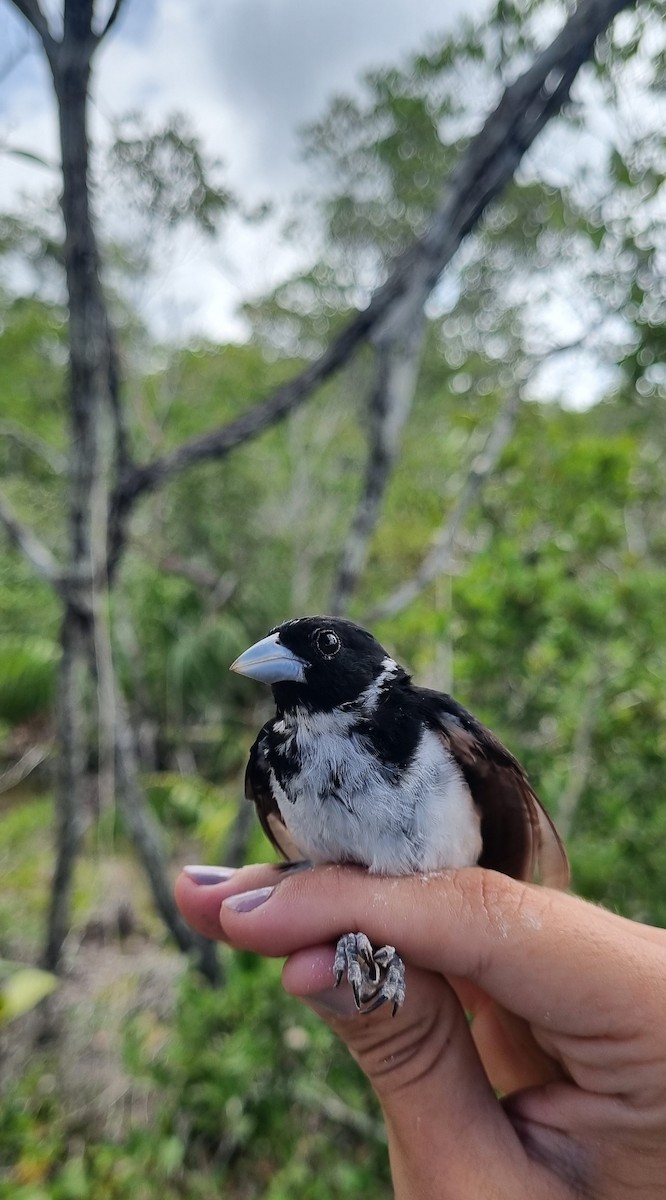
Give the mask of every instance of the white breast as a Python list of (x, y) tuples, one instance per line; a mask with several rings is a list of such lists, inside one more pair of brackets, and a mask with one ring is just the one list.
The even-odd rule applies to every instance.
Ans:
[(299, 712), (295, 718), (285, 718), (284, 743), (297, 752), (301, 767), (285, 791), (271, 770), (271, 785), (284, 823), (305, 857), (315, 862), (356, 861), (377, 873), (400, 874), (476, 864), (481, 851), (480, 820), (461, 771), (435, 732), (425, 730), (411, 764), (397, 779), (381, 767), (358, 732), (353, 731), (359, 715), (350, 713), (318, 714)]

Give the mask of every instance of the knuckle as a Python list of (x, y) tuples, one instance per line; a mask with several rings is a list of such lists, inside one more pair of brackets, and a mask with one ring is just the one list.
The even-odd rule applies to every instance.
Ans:
[(475, 945), (477, 960), (475, 970), (469, 972), (469, 978), (479, 978), (485, 975), (502, 944), (520, 937), (530, 929), (539, 926), (546, 918), (545, 908), (550, 904), (550, 899), (544, 890), (494, 871), (482, 868), (470, 868), (455, 873), (454, 883), (459, 903), (459, 918), (463, 927), (467, 926), (470, 931), (470, 943)]
[(505, 936), (509, 922), (519, 916), (521, 908), (525, 901), (526, 885), (497, 872), (483, 868), (470, 868), (456, 873), (456, 882), (463, 908), (463, 916), (477, 924), (480, 914), (492, 932)]

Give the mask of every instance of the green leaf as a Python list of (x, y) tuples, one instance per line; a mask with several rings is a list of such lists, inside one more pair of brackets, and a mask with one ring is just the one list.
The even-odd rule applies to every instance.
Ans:
[(5, 1025), (34, 1008), (57, 988), (58, 982), (54, 975), (37, 968), (0, 960), (0, 1025)]

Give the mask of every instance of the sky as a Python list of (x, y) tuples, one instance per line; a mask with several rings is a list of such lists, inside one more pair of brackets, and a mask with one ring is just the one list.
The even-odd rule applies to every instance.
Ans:
[[(480, 0), (314, 0), (125, 0), (124, 9), (97, 60), (92, 112), (92, 134), (104, 137), (114, 116), (136, 109), (155, 122), (178, 110), (186, 114), (210, 153), (225, 162), (227, 183), (248, 205), (271, 201), (279, 213), (307, 178), (299, 157), (298, 129), (322, 114), (329, 96), (354, 90), (363, 71), (398, 60), (450, 27), (461, 13), (483, 8)], [(148, 321), (160, 335), (201, 333), (216, 338), (243, 337), (243, 326), (235, 311), (241, 301), (266, 290), (297, 265), (298, 249), (281, 245), (275, 223), (248, 228), (232, 222), (220, 244), (203, 246), (194, 239), (181, 239), (167, 268), (139, 299)], [(39, 195), (51, 178), (48, 170), (6, 153), (6, 148), (34, 152), (50, 162), (57, 161), (55, 113), (47, 72), (37, 42), (9, 0), (0, 0), (0, 149), (0, 209), (23, 204), (24, 195)], [(57, 0), (41, 0), (55, 24), (59, 7)], [(110, 7), (97, 0), (100, 17)]]

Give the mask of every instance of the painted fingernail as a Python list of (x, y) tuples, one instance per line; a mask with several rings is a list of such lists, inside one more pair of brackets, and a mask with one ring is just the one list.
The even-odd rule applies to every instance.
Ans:
[(270, 896), (274, 890), (274, 886), (264, 887), (233, 895), (223, 901), (222, 907), (228, 907), (234, 911), (243, 913), (251, 911), (263, 904)]
[(210, 865), (187, 865), (182, 868), (183, 873), (187, 875), (194, 883), (203, 886), (215, 885), (228, 880), (236, 873), (236, 868), (230, 867)]
[(351, 988), (344, 986), (340, 988), (330, 988), (305, 998), (307, 1003), (311, 1004), (316, 1009), (341, 1017), (354, 1017), (358, 1015)]

